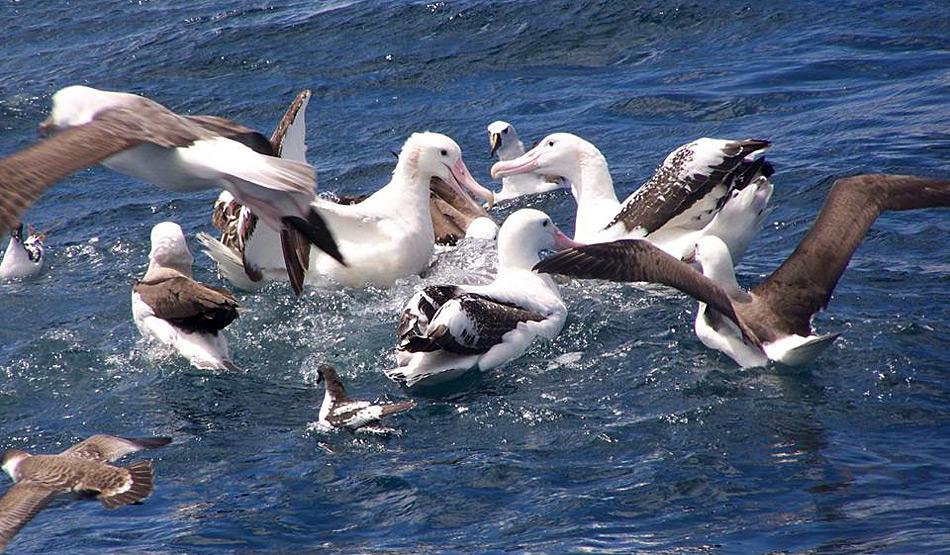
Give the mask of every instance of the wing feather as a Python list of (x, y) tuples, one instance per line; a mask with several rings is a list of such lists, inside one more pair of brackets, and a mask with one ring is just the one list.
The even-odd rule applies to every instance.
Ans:
[(102, 434), (98, 434), (90, 437), (74, 445), (62, 452), (63, 455), (102, 462), (111, 462), (123, 457), (128, 454), (147, 449), (157, 448), (171, 443), (171, 438), (165, 437), (127, 438)]
[(4, 551), (9, 543), (24, 525), (28, 523), (39, 511), (45, 507), (56, 494), (55, 491), (43, 485), (25, 481), (21, 481), (12, 486), (0, 500), (0, 552)]
[(532, 321), (539, 322), (545, 320), (545, 316), (536, 312), (516, 305), (495, 300), (474, 293), (466, 293), (448, 301), (440, 307), (427, 328), (425, 334), (405, 350), (412, 352), (440, 349), (457, 354), (468, 355), (485, 353), (502, 341), (504, 335), (516, 329), (519, 324)]
[(177, 276), (152, 282), (140, 281), (132, 289), (140, 295), (143, 301), (151, 307), (156, 316), (188, 331), (215, 333), (228, 325), (238, 317), (238, 303), (231, 293), (223, 289), (210, 287), (183, 276)]

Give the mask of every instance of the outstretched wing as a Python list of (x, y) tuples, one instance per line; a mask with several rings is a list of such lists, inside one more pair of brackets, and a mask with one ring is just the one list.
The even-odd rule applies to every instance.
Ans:
[(700, 229), (710, 221), (720, 206), (720, 201), (728, 192), (731, 186), (730, 178), (735, 171), (741, 168), (746, 157), (769, 146), (769, 141), (751, 139), (740, 141), (732, 141), (703, 138), (684, 145), (673, 151), (657, 169), (652, 177), (626, 200), (619, 213), (606, 227), (622, 222), (629, 232), (639, 228), (645, 234), (651, 233), (675, 219), (675, 224), (693, 229)]
[(25, 481), (21, 481), (12, 486), (0, 500), (0, 552), (4, 551), (9, 543), (22, 527), (32, 519), (56, 495), (55, 491), (43, 485)]
[(179, 276), (150, 282), (141, 281), (133, 287), (133, 291), (139, 294), (144, 302), (152, 308), (154, 315), (188, 331), (195, 332), (215, 333), (230, 324), (238, 315), (238, 303), (231, 293), (223, 289), (210, 287), (183, 276)]
[(171, 443), (171, 438), (167, 437), (127, 438), (102, 434), (98, 434), (90, 437), (72, 446), (60, 454), (69, 456), (101, 462), (112, 462), (121, 458), (128, 454), (147, 449), (157, 448)]
[(810, 334), (810, 320), (815, 313), (827, 306), (836, 285), (854, 252), (863, 240), (870, 226), (882, 211), (895, 211), (950, 206), (950, 180), (941, 180), (902, 175), (875, 174), (857, 176), (836, 180), (814, 224), (790, 257), (763, 282), (753, 290), (754, 296), (769, 307), (771, 313), (781, 317), (773, 324), (783, 331), (806, 336)]
[(734, 321), (751, 341), (758, 344), (756, 337), (740, 320), (734, 309), (732, 300), (724, 289), (701, 273), (645, 240), (628, 239), (604, 243), (599, 243), (568, 249), (539, 262), (533, 269), (539, 272), (558, 274), (587, 279), (593, 278), (624, 282), (651, 282), (671, 286), (705, 303)]
[(503, 341), (503, 336), (516, 329), (519, 324), (527, 322), (539, 322), (545, 320), (545, 316), (534, 311), (515, 305), (495, 300), (473, 293), (465, 293), (444, 303), (435, 314), (423, 335), (406, 342), (400, 347), (409, 352), (427, 352), (440, 349), (457, 354), (468, 355), (484, 353)]

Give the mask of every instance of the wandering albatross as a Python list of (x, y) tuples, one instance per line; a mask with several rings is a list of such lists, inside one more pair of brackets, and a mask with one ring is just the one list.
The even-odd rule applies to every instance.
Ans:
[[(522, 174), (512, 175), (502, 178), (502, 189), (495, 196), (496, 203), (525, 195), (547, 192), (564, 187), (561, 179), (536, 173), (526, 173)], [(505, 121), (499, 120), (490, 124), (487, 128), (490, 145), (490, 156), (497, 156), (499, 161), (506, 161), (515, 159), (525, 154), (525, 149), (513, 125)]]
[(0, 262), (0, 279), (26, 279), (36, 276), (41, 272), (44, 262), (44, 247), (45, 233), (35, 233), (31, 225), (28, 229), (26, 237), (24, 237), (24, 227), (22, 223), (15, 226), (11, 231), (11, 238)]
[[(675, 149), (657, 169), (651, 179), (621, 203), (616, 195), (606, 159), (594, 145), (578, 136), (567, 133), (554, 133), (546, 137), (527, 153), (515, 159), (496, 163), (491, 170), (493, 179), (533, 172), (555, 175), (567, 180), (577, 203), (574, 239), (583, 243), (603, 242), (624, 238), (645, 238), (675, 256), (683, 256), (692, 245), (679, 240), (684, 236), (705, 229), (727, 199), (730, 192), (771, 176), (773, 169), (763, 158), (752, 159), (770, 146), (768, 141), (751, 139), (739, 141), (702, 138)], [(747, 235), (731, 234), (728, 238), (734, 259), (739, 260), (758, 226), (741, 223), (739, 227), (747, 230)], [(754, 222), (758, 217), (754, 213), (747, 216)]]
[(875, 174), (842, 178), (835, 182), (813, 226), (785, 262), (751, 291), (742, 291), (736, 282), (731, 258), (726, 245), (714, 235), (700, 238), (687, 260), (701, 264), (703, 274), (644, 240), (623, 240), (580, 247), (560, 253), (535, 265), (537, 271), (586, 278), (663, 283), (678, 289), (701, 301), (694, 329), (706, 346), (722, 351), (743, 367), (764, 365), (770, 360), (792, 365), (806, 364), (814, 359), (838, 337), (837, 333), (816, 336), (812, 327), (812, 318), (828, 305), (835, 286), (871, 225), (881, 212), (950, 207), (950, 181), (902, 175)]
[(227, 340), (222, 332), (238, 315), (238, 303), (229, 291), (192, 280), (193, 258), (189, 251), (181, 227), (172, 222), (163, 222), (152, 227), (150, 261), (145, 277), (133, 286), (132, 297), (133, 318), (142, 335), (173, 347), (196, 367), (204, 369), (238, 370), (229, 357)]
[(107, 435), (94, 435), (56, 455), (33, 455), (18, 449), (7, 450), (2, 457), (2, 469), (15, 483), (0, 499), (0, 553), (4, 550), (20, 529), (24, 526), (57, 495), (68, 493), (92, 493), (109, 510), (120, 506), (140, 502), (151, 494), (154, 484), (152, 466), (149, 461), (137, 461), (124, 468), (108, 464), (128, 454), (169, 444), (171, 437), (125, 438)]
[(545, 213), (532, 209), (521, 209), (507, 218), (498, 232), (498, 273), (494, 281), (486, 285), (443, 285), (427, 286), (410, 298), (402, 312), (397, 332), (399, 340), (396, 350), (397, 367), (385, 371), (390, 378), (410, 386), (424, 380), (428, 382), (447, 379), (473, 368), (485, 370), (499, 366), (521, 356), (537, 336), (553, 339), (561, 331), (568, 312), (551, 277), (531, 272), (532, 266), (538, 262), (540, 251), (579, 245), (562, 234)]
[(439, 179), (458, 195), (467, 197), (463, 188), (492, 204), (494, 195), (475, 181), (464, 163), (460, 147), (449, 137), (438, 133), (422, 132), (411, 135), (402, 146), (390, 182), (358, 204), (342, 205), (318, 198), (311, 204), (326, 222), (348, 263), (345, 267), (322, 253), (312, 252), (307, 280), (326, 284), (328, 278), (336, 284), (351, 287), (372, 286), (389, 287), (398, 279), (422, 272), (427, 266), (434, 251), (434, 234), (430, 208), (430, 189), (433, 178)]
[[(293, 267), (302, 265), (302, 258), (310, 242), (338, 261), (343, 260), (330, 233), (310, 203), (315, 197), (315, 173), (308, 164), (276, 158), (267, 139), (255, 131), (216, 116), (182, 116), (147, 98), (134, 94), (99, 90), (83, 86), (70, 86), (55, 92), (50, 116), (40, 126), (40, 131), (47, 139), (0, 160), (3, 193), (0, 197), (0, 232), (10, 229), (25, 211), (45, 190), (64, 177), (93, 164), (100, 163), (114, 170), (172, 191), (191, 191), (217, 187), (226, 189), (263, 219), (268, 226), (280, 233), (284, 244), (284, 258), (290, 275), (300, 275)], [(301, 284), (292, 282), (297, 293)]]
[(352, 431), (384, 434), (394, 432), (392, 428), (385, 427), (381, 422), (381, 418), (394, 414), (410, 410), (415, 407), (415, 402), (411, 400), (390, 403), (374, 404), (367, 401), (353, 400), (347, 394), (340, 378), (334, 368), (327, 364), (323, 364), (317, 368), (317, 380), (325, 382), (325, 394), (319, 414), (318, 426), (326, 430), (337, 428), (345, 428)]

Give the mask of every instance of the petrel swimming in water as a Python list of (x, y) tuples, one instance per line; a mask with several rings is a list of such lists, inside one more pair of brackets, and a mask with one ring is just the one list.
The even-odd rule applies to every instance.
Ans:
[(35, 233), (31, 225), (25, 235), (22, 222), (12, 229), (10, 233), (11, 238), (0, 262), (0, 279), (24, 279), (33, 277), (39, 274), (43, 267), (44, 261), (44, 247), (45, 233)]
[(339, 428), (345, 428), (355, 431), (383, 434), (394, 431), (382, 425), (380, 419), (387, 416), (415, 408), (415, 402), (410, 400), (392, 403), (373, 404), (367, 401), (361, 401), (350, 399), (345, 390), (342, 381), (333, 367), (327, 364), (323, 364), (318, 369), (318, 382), (325, 381), (325, 394), (319, 415), (319, 426), (326, 429)]
[(152, 466), (149, 461), (137, 461), (124, 468), (107, 464), (134, 452), (163, 446), (172, 442), (169, 437), (125, 438), (107, 435), (94, 435), (57, 455), (32, 455), (22, 450), (12, 449), (5, 452), (2, 459), (2, 469), (15, 483), (0, 500), (0, 551), (4, 550), (21, 528), (25, 525), (57, 495), (67, 493), (93, 494), (109, 510), (123, 505), (140, 502), (151, 494), (154, 484)]
[(789, 258), (760, 284), (747, 293), (737, 285), (728, 247), (715, 236), (700, 238), (687, 260), (700, 264), (702, 273), (643, 240), (622, 240), (579, 247), (560, 253), (537, 264), (536, 271), (586, 278), (663, 283), (676, 288), (701, 301), (694, 330), (706, 346), (722, 351), (742, 366), (761, 366), (772, 360), (791, 365), (805, 364), (814, 360), (839, 334), (815, 335), (812, 326), (812, 318), (829, 304), (834, 288), (871, 225), (881, 212), (943, 207), (950, 207), (950, 181), (903, 175), (858, 175), (836, 180), (813, 226)]
[[(45, 140), (0, 160), (3, 193), (0, 197), (0, 233), (12, 228), (26, 209), (48, 188), (61, 179), (85, 167), (99, 163), (117, 171), (173, 191), (191, 191), (216, 187), (228, 190), (281, 236), (284, 247), (284, 259), (290, 273), (304, 264), (303, 255), (311, 243), (339, 262), (343, 260), (332, 236), (319, 214), (309, 204), (315, 197), (316, 178), (313, 168), (304, 163), (277, 158), (269, 141), (257, 132), (217, 116), (182, 116), (149, 99), (134, 94), (104, 91), (82, 86), (71, 86), (54, 93), (52, 114), (40, 126), (41, 134), (48, 136)], [(300, 284), (294, 283), (296, 293), (300, 293)]]

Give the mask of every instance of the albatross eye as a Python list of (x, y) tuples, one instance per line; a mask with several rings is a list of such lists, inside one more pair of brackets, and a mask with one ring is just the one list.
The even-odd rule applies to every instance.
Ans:
[(505, 128), (502, 132), (504, 134), (508, 134), (509, 130), (509, 128)]
[(441, 155), (443, 156), (447, 156), (447, 150), (443, 149), (441, 151)]
[(548, 144), (549, 147), (553, 147), (555, 143), (554, 143), (553, 139), (552, 141), (549, 141)]
[(548, 226), (550, 222), (549, 220), (545, 220), (542, 224), (543, 227), (547, 227)]

